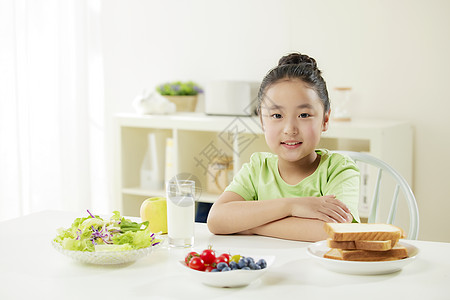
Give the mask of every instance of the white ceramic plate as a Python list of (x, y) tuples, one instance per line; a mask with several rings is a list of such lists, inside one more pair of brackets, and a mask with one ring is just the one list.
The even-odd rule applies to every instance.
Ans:
[(324, 258), (324, 254), (329, 250), (326, 240), (314, 243), (307, 248), (307, 252), (314, 260), (327, 269), (333, 271), (341, 273), (359, 275), (375, 275), (392, 273), (401, 270), (406, 265), (415, 260), (419, 252), (418, 248), (402, 241), (399, 243), (408, 249), (408, 258), (392, 261), (372, 262), (368, 262), (346, 261)]
[(263, 269), (259, 270), (234, 270), (223, 272), (206, 272), (194, 270), (190, 268), (185, 264), (184, 260), (179, 262), (181, 267), (193, 277), (197, 281), (210, 286), (217, 287), (239, 287), (248, 285), (260, 277), (270, 268), (274, 261), (275, 257), (273, 256), (260, 256), (244, 255), (248, 257), (253, 257), (256, 261), (260, 259), (265, 259), (267, 263), (267, 267)]
[(126, 263), (133, 262), (141, 258), (146, 256), (151, 253), (154, 246), (149, 247), (135, 250), (119, 251), (106, 251), (98, 252), (76, 251), (63, 249), (59, 243), (52, 241), (53, 247), (59, 252), (67, 256), (80, 262), (92, 264), (105, 265), (123, 264)]

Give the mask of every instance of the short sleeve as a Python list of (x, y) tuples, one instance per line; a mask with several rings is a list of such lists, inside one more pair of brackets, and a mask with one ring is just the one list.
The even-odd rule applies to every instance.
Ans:
[(250, 162), (244, 164), (238, 172), (234, 177), (232, 181), (229, 185), (225, 190), (234, 192), (238, 194), (246, 200), (257, 200), (257, 183), (259, 171), (261, 167), (261, 159), (258, 152), (251, 155)]

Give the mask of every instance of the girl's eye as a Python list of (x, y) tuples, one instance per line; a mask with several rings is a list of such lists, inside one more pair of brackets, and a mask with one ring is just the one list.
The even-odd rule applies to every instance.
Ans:
[(271, 117), (275, 119), (279, 119), (282, 118), (282, 115), (277, 113), (276, 114), (272, 114)]
[(310, 116), (311, 115), (307, 113), (303, 113), (298, 116), (301, 118), (306, 118)]

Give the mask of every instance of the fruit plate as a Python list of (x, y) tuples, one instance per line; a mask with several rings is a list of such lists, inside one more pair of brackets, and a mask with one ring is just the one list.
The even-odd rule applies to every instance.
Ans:
[(223, 272), (209, 272), (199, 271), (189, 268), (184, 261), (179, 261), (180, 267), (187, 272), (197, 281), (209, 286), (218, 287), (240, 287), (248, 285), (266, 273), (267, 271), (272, 265), (275, 259), (275, 256), (256, 256), (246, 255), (252, 257), (256, 260), (265, 259), (267, 263), (267, 267), (263, 269), (257, 270), (234, 270)]
[(403, 259), (390, 261), (370, 261), (366, 262), (354, 261), (347, 261), (324, 258), (324, 254), (330, 249), (327, 245), (327, 241), (325, 240), (314, 243), (307, 248), (307, 253), (319, 264), (329, 270), (340, 273), (356, 275), (376, 275), (387, 274), (399, 271), (405, 266), (415, 260), (419, 252), (418, 248), (412, 245), (402, 241), (398, 244), (405, 246), (408, 252), (408, 257)]
[(90, 264), (105, 265), (110, 265), (123, 264), (133, 262), (150, 254), (154, 246), (149, 247), (135, 250), (119, 251), (102, 251), (96, 252), (80, 251), (76, 251), (63, 249), (59, 243), (52, 241), (52, 245), (56, 250), (64, 255), (69, 257), (77, 261)]

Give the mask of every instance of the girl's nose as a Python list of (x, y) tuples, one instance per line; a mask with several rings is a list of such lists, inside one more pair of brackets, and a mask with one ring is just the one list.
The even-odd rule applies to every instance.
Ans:
[(293, 135), (298, 134), (299, 130), (298, 131), (298, 127), (295, 121), (297, 120), (287, 120), (285, 125), (284, 128), (284, 133), (287, 135)]

